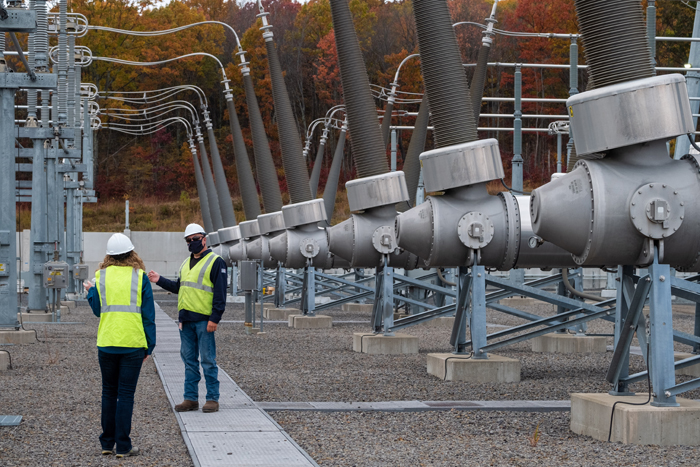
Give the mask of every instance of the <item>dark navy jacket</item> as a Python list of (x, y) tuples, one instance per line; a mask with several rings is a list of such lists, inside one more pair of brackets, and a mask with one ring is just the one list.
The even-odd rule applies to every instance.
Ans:
[[(210, 279), (213, 285), (213, 295), (212, 314), (209, 316), (189, 310), (183, 309), (179, 309), (179, 322), (198, 321), (210, 321), (218, 324), (226, 307), (227, 279), (227, 266), (223, 259), (219, 257), (214, 261), (210, 275)], [(172, 293), (179, 294), (180, 284), (180, 279), (173, 281), (161, 276), (156, 284), (162, 288)], [(193, 254), (190, 255), (190, 268), (192, 268), (212, 250), (208, 249), (201, 254), (199, 258), (195, 258)]]

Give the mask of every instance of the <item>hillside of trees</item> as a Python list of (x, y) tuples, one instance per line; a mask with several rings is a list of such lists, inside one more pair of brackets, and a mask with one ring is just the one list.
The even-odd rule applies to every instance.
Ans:
[[(86, 15), (90, 24), (122, 29), (147, 31), (168, 29), (200, 21), (215, 20), (230, 24), (238, 34), (248, 59), (283, 193), (286, 188), (282, 167), (264, 43), (256, 4), (217, 0), (187, 0), (156, 8), (153, 0), (73, 0), (71, 10)], [(312, 0), (303, 4), (290, 0), (264, 0), (282, 64), (300, 132), (303, 138), (311, 121), (325, 115), (328, 109), (343, 102), (337, 64), (329, 0)], [(148, 137), (132, 137), (105, 129), (97, 131), (96, 189), (101, 200), (152, 198), (177, 201), (184, 195), (196, 197), (192, 160), (182, 126), (173, 126)], [(96, 61), (83, 70), (83, 82), (95, 83), (104, 97), (106, 92), (133, 92), (187, 84), (198, 85), (206, 94), (217, 139), (233, 197), (238, 195), (236, 172), (219, 65), (208, 57), (194, 57), (155, 67), (128, 66)], [(235, 39), (229, 31), (218, 25), (206, 25), (164, 36), (142, 37), (92, 30), (77, 43), (91, 48), (93, 55), (139, 61), (162, 60), (194, 52), (207, 52), (219, 58), (231, 82), (237, 111), (253, 164), (251, 139)], [(371, 83), (388, 88), (401, 61), (409, 54), (418, 53), (411, 1), (351, 0), (350, 4)], [(514, 31), (576, 33), (577, 27), (573, 0), (509, 0), (499, 2), (496, 28)], [(499, 37), (495, 38), (489, 61), (566, 64), (569, 60), (569, 41), (560, 39)], [(525, 133), (523, 147), (527, 185), (533, 188), (549, 178), (556, 165), (556, 137), (541, 133)], [(523, 97), (568, 97), (569, 70), (523, 69)], [(657, 33), (668, 36), (691, 36), (694, 10), (680, 2), (657, 2)], [(483, 23), (493, 7), (491, 0), (448, 0), (454, 20)], [(489, 97), (513, 97), (513, 68), (491, 67), (488, 73), (485, 95)], [(475, 63), (481, 42), (481, 28), (462, 24), (455, 29), (465, 63)], [(658, 65), (680, 66), (687, 61), (689, 46), (685, 43), (658, 42)], [(410, 60), (401, 70), (400, 92), (423, 92), (419, 60)], [(480, 137), (498, 137), (507, 172), (512, 154), (512, 132), (481, 132)], [(564, 105), (524, 104), (525, 114), (564, 114)], [(511, 102), (489, 102), (483, 104), (482, 113), (513, 113)], [(479, 127), (512, 127), (512, 119), (481, 118)], [(322, 192), (337, 132), (327, 146), (320, 186)], [(349, 144), (340, 184), (354, 178)], [(399, 131), (399, 168), (410, 137), (410, 131)], [(101, 98), (98, 102), (102, 109), (128, 107), (122, 102)], [(524, 126), (545, 127), (552, 120), (524, 119)], [(395, 124), (412, 125), (414, 116), (394, 116)], [(178, 96), (198, 106), (195, 93)], [(399, 106), (399, 110), (417, 112), (418, 104)], [(581, 71), (579, 90), (586, 89), (586, 73)], [(315, 154), (320, 134), (317, 130), (310, 153)], [(579, 61), (585, 64), (585, 50), (581, 50)], [(384, 103), (377, 99), (377, 108), (383, 109)], [(469, 78), (473, 69), (466, 68)]]

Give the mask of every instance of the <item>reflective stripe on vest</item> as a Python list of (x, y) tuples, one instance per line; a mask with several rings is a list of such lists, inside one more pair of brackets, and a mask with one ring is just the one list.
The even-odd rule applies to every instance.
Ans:
[(180, 290), (178, 296), (178, 309), (182, 310), (186, 310), (208, 316), (212, 314), (213, 294), (213, 286), (210, 277), (214, 262), (219, 256), (212, 252), (210, 252), (190, 269), (190, 258), (186, 259), (181, 266), (179, 273), (180, 279)]
[(137, 271), (132, 268), (132, 274), (130, 292), (130, 305), (104, 305), (107, 296), (106, 291), (106, 277), (107, 269), (100, 270), (101, 275), (101, 279), (99, 283), (99, 288), (101, 304), (101, 313), (118, 312), (123, 312), (142, 313), (139, 304), (138, 306), (139, 291), (139, 275)]
[(143, 271), (128, 267), (111, 266), (96, 272), (97, 289), (101, 307), (100, 314), (100, 322), (97, 335), (97, 347), (148, 348), (141, 313)]

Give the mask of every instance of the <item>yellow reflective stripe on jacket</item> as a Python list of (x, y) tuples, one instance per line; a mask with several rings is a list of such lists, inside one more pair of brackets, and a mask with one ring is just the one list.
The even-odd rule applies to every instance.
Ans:
[(140, 292), (139, 281), (140, 277), (138, 272), (132, 268), (131, 283), (129, 305), (104, 305), (101, 296), (102, 297), (107, 297), (106, 288), (106, 270), (101, 270), (102, 274), (102, 279), (99, 283), (99, 290), (101, 297), (101, 314), (103, 313), (116, 312), (124, 312), (141, 313), (140, 302)]
[(100, 323), (97, 336), (97, 347), (108, 347), (148, 348), (141, 313), (143, 271), (134, 269), (130, 267), (111, 266), (106, 269), (96, 271), (96, 284), (101, 306), (100, 315)]
[(210, 277), (214, 262), (219, 256), (211, 252), (195, 264), (194, 268), (190, 269), (190, 258), (187, 258), (183, 263), (180, 269), (180, 288), (178, 296), (178, 309), (183, 309), (208, 316), (212, 314), (213, 296), (213, 284)]

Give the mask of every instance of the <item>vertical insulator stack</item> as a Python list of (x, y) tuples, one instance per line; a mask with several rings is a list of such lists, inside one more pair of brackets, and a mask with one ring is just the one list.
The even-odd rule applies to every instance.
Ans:
[(339, 66), (347, 115), (348, 124), (352, 132), (351, 145), (358, 178), (364, 178), (389, 172), (385, 149), (374, 103), (369, 85), (369, 81), (347, 0), (330, 0), (331, 10), (336, 39)]
[(414, 0), (414, 11), (421, 58), (421, 69), (429, 102), (432, 122), (434, 127), (433, 134), (438, 148), (470, 142), (478, 140), (477, 129), (469, 88), (456, 38), (454, 33), (447, 3), (443, 0)]

